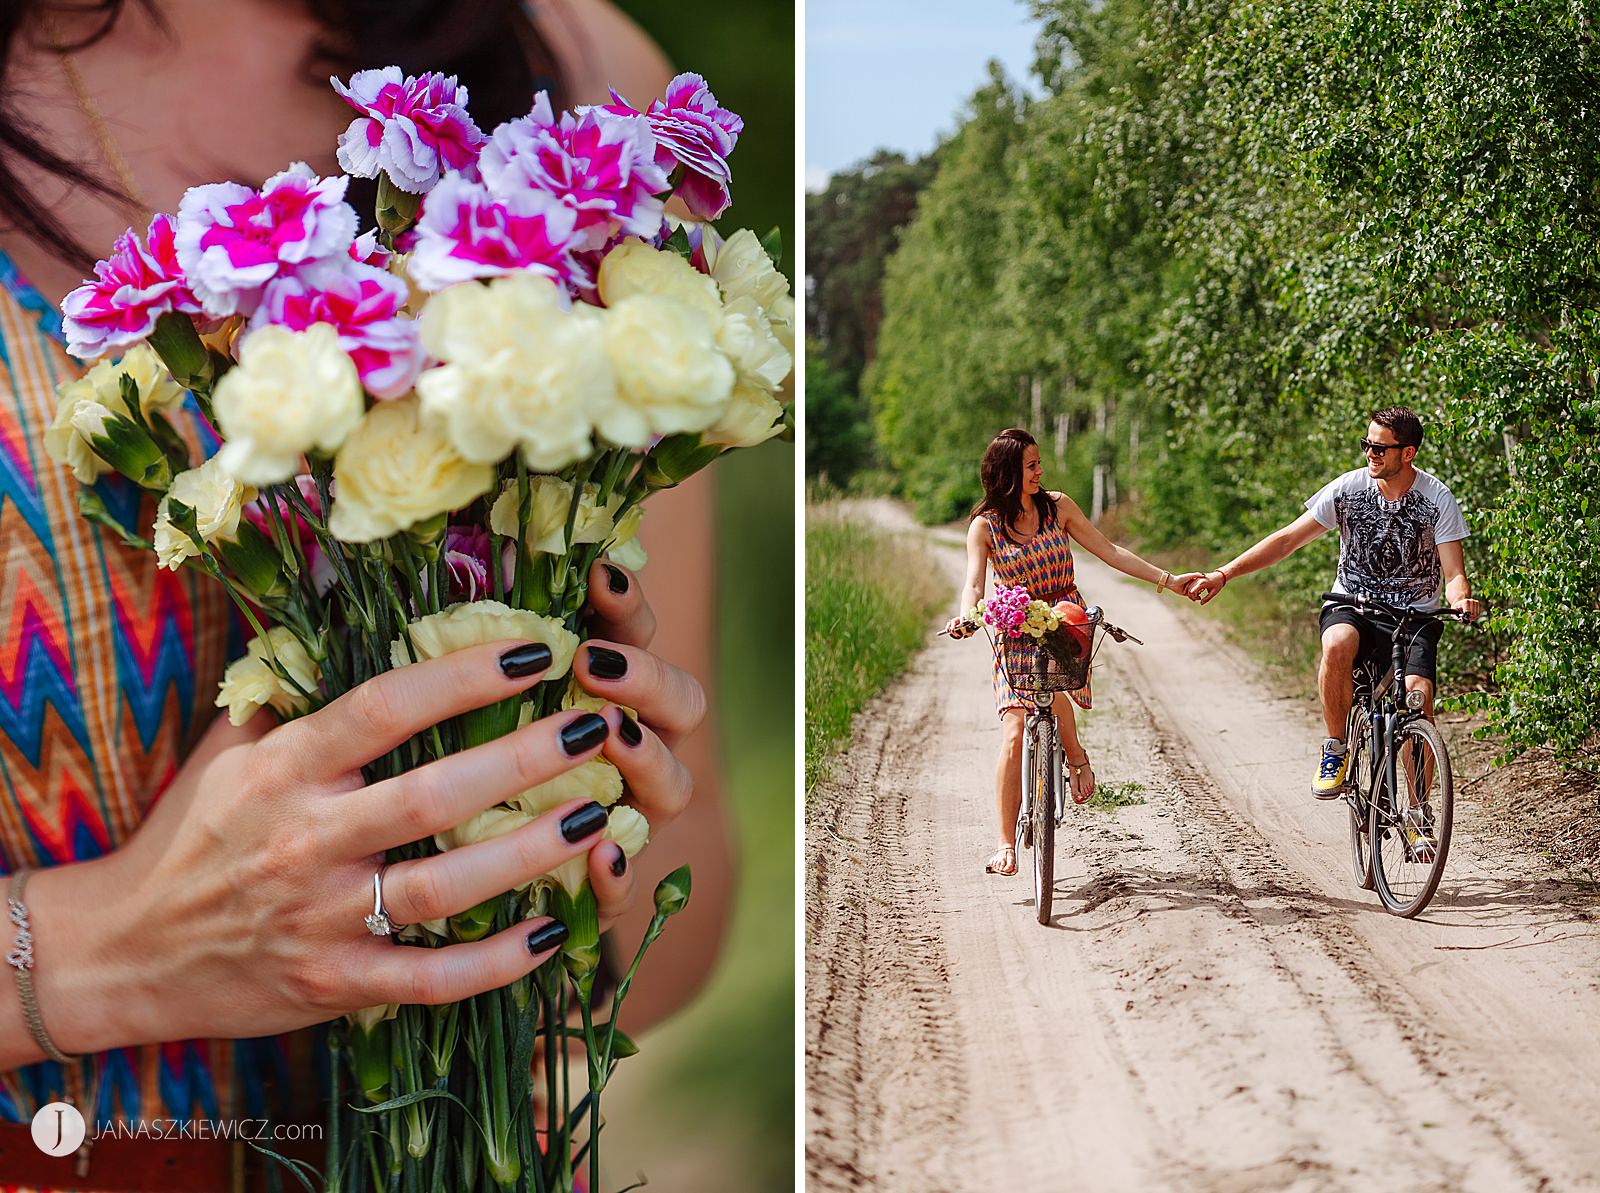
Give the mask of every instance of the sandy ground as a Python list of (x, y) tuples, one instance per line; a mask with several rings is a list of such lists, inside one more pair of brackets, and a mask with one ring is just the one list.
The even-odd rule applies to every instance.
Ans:
[[(1308, 795), (1321, 730), (1298, 703), (1273, 698), (1252, 664), (1177, 600), (1117, 575), (1080, 551), (1077, 576), (1084, 592), (1147, 645), (1107, 645), (1096, 673), (1096, 709), (1079, 720), (1101, 783), (1141, 783), (1145, 803), (1111, 812), (1075, 809), (1057, 840), (1055, 916), (1048, 927), (1034, 922), (1030, 875), (999, 879), (981, 872), (995, 838), (991, 769), (998, 742), (984, 642), (933, 639), (900, 680), (865, 711), (832, 779), (814, 793), (807, 819), (806, 1100), (808, 1189), (927, 1193), (1003, 1190), (1388, 1191), (1600, 1190), (1600, 898), (1549, 878), (1535, 859), (1510, 850), (1470, 803), (1462, 807), (1441, 893), (1419, 921), (1393, 918), (1350, 875), (1343, 808)], [(929, 539), (954, 593), (960, 573), (959, 537), (936, 531)], [(920, 534), (895, 506), (872, 503), (870, 516)]]

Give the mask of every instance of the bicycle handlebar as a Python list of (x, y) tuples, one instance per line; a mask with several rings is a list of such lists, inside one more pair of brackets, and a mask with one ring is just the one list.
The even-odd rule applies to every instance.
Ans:
[(1450, 619), (1465, 623), (1472, 621), (1465, 614), (1451, 608), (1428, 611), (1396, 607), (1374, 599), (1346, 593), (1323, 592), (1320, 598), (1323, 602), (1336, 604), (1356, 609), (1377, 611), (1400, 619), (1411, 618)]

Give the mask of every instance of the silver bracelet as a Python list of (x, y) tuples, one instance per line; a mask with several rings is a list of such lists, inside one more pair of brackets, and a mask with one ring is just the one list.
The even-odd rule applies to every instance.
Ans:
[(8, 892), (9, 918), (17, 928), (7, 960), (16, 972), (16, 979), (26, 1023), (34, 1040), (51, 1059), (70, 1065), (76, 1058), (62, 1051), (52, 1040), (45, 1029), (34, 992), (32, 974), (33, 960), (33, 940), (28, 911), (22, 900), (23, 887), (31, 871), (24, 867), (12, 875)]

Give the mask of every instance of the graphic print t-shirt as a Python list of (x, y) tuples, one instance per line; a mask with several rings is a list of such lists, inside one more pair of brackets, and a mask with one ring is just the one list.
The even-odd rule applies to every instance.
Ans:
[(1440, 608), (1441, 569), (1436, 546), (1466, 538), (1469, 533), (1458, 506), (1446, 485), (1420, 468), (1409, 491), (1397, 501), (1386, 500), (1364, 466), (1336, 478), (1306, 502), (1306, 507), (1321, 524), (1340, 533), (1340, 546), (1337, 579), (1330, 591), (1378, 600), (1391, 605), (1431, 611)]

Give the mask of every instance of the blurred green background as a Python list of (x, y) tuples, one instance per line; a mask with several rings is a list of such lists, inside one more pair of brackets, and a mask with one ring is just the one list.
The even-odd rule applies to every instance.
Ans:
[[(732, 929), (721, 963), (692, 1007), (642, 1039), (642, 1056), (625, 1064), (608, 1096), (607, 1166), (613, 1184), (625, 1185), (640, 1171), (664, 1193), (745, 1193), (794, 1187), (794, 892), (795, 870), (794, 602), (795, 449), (780, 441), (733, 455), (717, 464), (720, 622), (718, 701), (727, 803), (738, 821), (739, 884)], [(723, 222), (726, 228), (782, 229), (785, 273), (794, 278), (793, 232), (798, 180), (795, 173), (794, 12), (791, 3), (619, 0), (619, 4), (659, 42), (676, 68), (704, 74), (720, 103), (744, 116), (747, 125), (732, 159), (734, 204)]]

